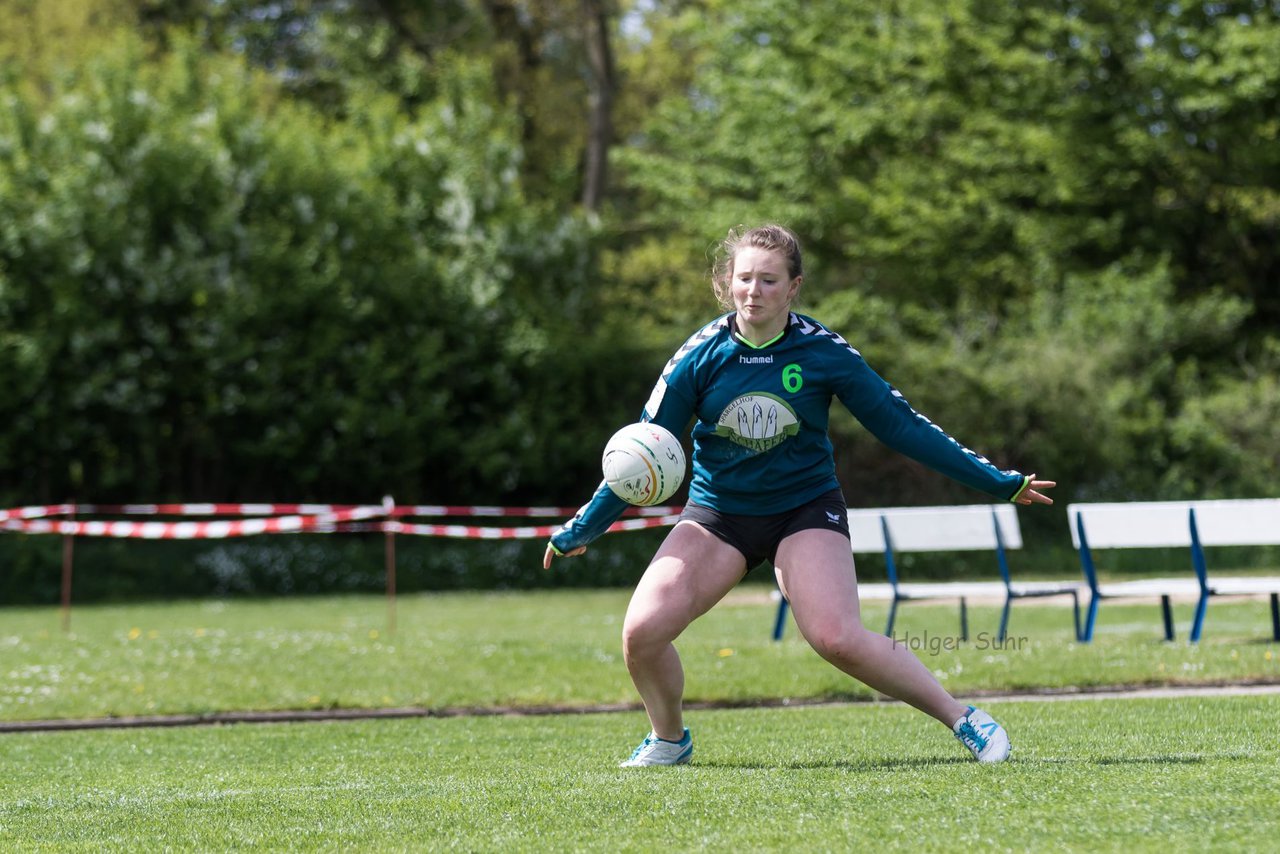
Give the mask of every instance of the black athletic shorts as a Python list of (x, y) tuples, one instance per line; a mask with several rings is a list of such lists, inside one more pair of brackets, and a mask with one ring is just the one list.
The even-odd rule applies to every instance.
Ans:
[(778, 546), (789, 535), (806, 529), (823, 529), (841, 532), (846, 538), (850, 535), (845, 501), (841, 490), (837, 488), (821, 495), (811, 501), (792, 510), (777, 514), (759, 516), (726, 514), (698, 504), (688, 503), (681, 514), (680, 519), (696, 522), (745, 556), (748, 571), (766, 561), (772, 563), (775, 559)]

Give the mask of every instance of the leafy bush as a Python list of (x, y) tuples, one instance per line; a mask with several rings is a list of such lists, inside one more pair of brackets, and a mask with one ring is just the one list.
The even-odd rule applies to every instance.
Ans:
[(153, 63), (135, 41), (123, 37), (115, 48), (64, 74), (45, 103), (12, 87), (0, 92), (8, 107), (0, 121), (0, 373), (16, 384), (0, 403), (0, 494), (6, 501), (211, 499), (369, 501), (388, 491), (409, 501), (526, 498), (580, 488), (595, 461), (578, 453), (577, 412), (583, 403), (618, 421), (610, 389), (629, 370), (622, 342), (593, 318), (592, 229), (586, 221), (548, 211), (522, 197), (515, 170), (521, 155), (511, 117), (495, 106), (483, 66), (461, 57), (450, 67), (440, 99), (409, 117), (392, 100), (371, 95), (352, 100), (345, 121), (332, 121), (279, 95), (275, 81), (222, 56), (204, 56), (185, 45)]

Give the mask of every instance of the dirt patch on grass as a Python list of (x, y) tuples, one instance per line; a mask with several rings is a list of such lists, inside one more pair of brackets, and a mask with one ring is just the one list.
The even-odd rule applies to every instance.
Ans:
[[(262, 723), (294, 723), (388, 719), (596, 714), (641, 711), (640, 703), (583, 706), (457, 707), (434, 708), (412, 707), (239, 711), (204, 714), (131, 716), (17, 721), (0, 721), (0, 733), (47, 732), (87, 730), (205, 726)], [(1242, 683), (1128, 685), (990, 692), (967, 692), (964, 698), (992, 702), (1031, 702), (1155, 698), (1179, 698), (1199, 696), (1235, 696), (1280, 694), (1280, 682), (1250, 682)], [(884, 697), (844, 700), (779, 698), (737, 702), (689, 702), (685, 707), (689, 710), (749, 708), (776, 708), (898, 702)]]

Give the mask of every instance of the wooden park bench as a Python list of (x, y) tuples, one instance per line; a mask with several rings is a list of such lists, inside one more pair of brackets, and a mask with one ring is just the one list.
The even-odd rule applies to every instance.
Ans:
[[(1091, 598), (1080, 640), (1091, 641), (1100, 601), (1110, 598), (1160, 598), (1166, 641), (1175, 639), (1170, 602), (1171, 595), (1196, 596), (1197, 603), (1189, 641), (1199, 642), (1209, 599), (1214, 596), (1237, 596), (1270, 594), (1273, 639), (1280, 641), (1280, 577), (1248, 577), (1209, 579), (1204, 547), (1221, 546), (1280, 545), (1280, 499), (1246, 499), (1071, 504), (1067, 507), (1073, 544), (1077, 547)], [(1098, 549), (1188, 547), (1195, 577), (1154, 579), (1108, 584), (1099, 584), (1093, 552)]]
[[(1004, 596), (1004, 603), (998, 640), (1006, 639), (1011, 607), (1015, 599), (1070, 595), (1073, 599), (1077, 635), (1079, 624), (1079, 584), (1072, 582), (1014, 583), (1011, 579), (1005, 550), (1022, 548), (1022, 541), (1015, 505), (977, 505), (857, 509), (848, 511), (853, 553), (884, 553), (889, 584), (886, 597), (891, 602), (885, 635), (892, 636), (899, 603), (929, 599), (958, 599), (960, 608), (960, 638), (968, 640), (967, 599), (973, 596)], [(969, 582), (901, 584), (894, 553), (991, 550), (994, 554), (1002, 581), (998, 583)], [(788, 601), (781, 597), (774, 626), (774, 640), (780, 640), (784, 632)], [(860, 592), (869, 593), (872, 585), (860, 585)]]

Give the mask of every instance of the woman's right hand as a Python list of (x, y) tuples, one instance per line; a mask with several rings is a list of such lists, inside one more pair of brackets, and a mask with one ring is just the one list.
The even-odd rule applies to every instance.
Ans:
[(558, 554), (552, 545), (548, 543), (544, 556), (543, 566), (544, 570), (550, 569), (553, 559), (558, 556), (567, 557), (574, 557), (583, 554), (586, 550), (586, 546), (581, 546), (562, 555)]

